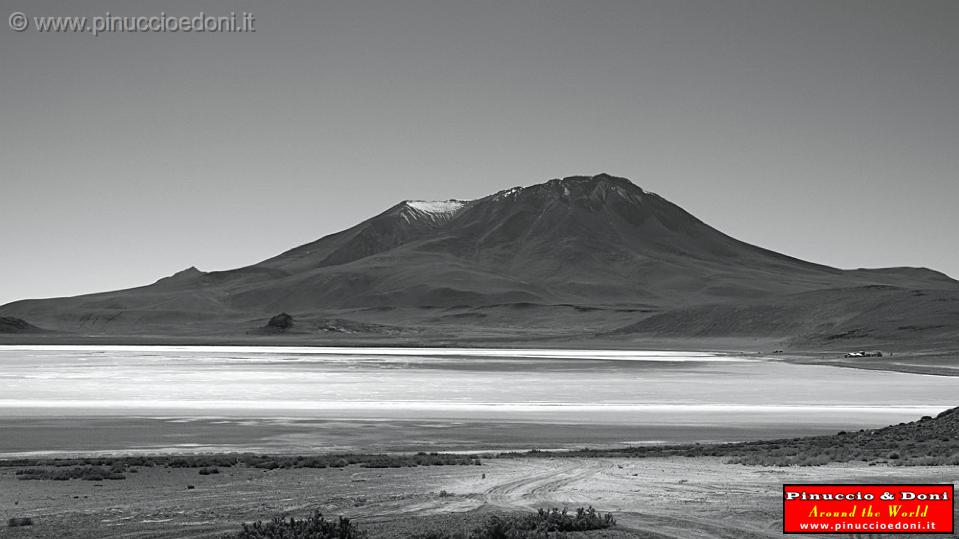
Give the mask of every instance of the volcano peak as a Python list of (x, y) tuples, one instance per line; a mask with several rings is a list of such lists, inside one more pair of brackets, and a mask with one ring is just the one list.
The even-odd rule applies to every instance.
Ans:
[[(799, 260), (728, 237), (664, 198), (644, 190), (626, 178), (604, 173), (558, 178), (525, 187), (514, 187), (474, 200), (405, 200), (350, 228), (294, 248), (252, 266), (208, 274), (192, 268), (148, 286), (72, 298), (21, 301), (0, 308), (0, 315), (24, 319), (51, 330), (184, 332), (185, 321), (219, 333), (224, 327), (243, 328), (259, 316), (265, 320), (279, 312), (294, 313), (302, 331), (334, 315), (363, 317), (411, 336), (434, 330), (436, 335), (507, 331), (543, 323), (575, 333), (587, 327), (647, 335), (792, 336), (868, 335), (868, 331), (896, 332), (905, 339), (914, 333), (955, 335), (955, 325), (943, 308), (947, 301), (959, 301), (959, 283), (935, 272), (897, 269), (845, 271)], [(901, 325), (904, 310), (920, 322)]]

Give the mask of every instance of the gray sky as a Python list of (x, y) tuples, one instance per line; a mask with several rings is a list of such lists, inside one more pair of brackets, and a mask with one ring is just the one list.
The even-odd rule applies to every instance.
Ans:
[(1, 0), (2, 14), (102, 16), (105, 12), (133, 16), (255, 13), (255, 33), (54, 34), (0, 28), (0, 303), (28, 297), (69, 295), (145, 284), (191, 265), (207, 271), (246, 265), (352, 225), (406, 198), (475, 198), (510, 186), (534, 184), (554, 177), (605, 172), (629, 177), (734, 237), (800, 258), (841, 267), (928, 266), (959, 278), (959, 29), (959, 3), (953, 0), (635, 1), (519, 1), (161, 2), (153, 3)]

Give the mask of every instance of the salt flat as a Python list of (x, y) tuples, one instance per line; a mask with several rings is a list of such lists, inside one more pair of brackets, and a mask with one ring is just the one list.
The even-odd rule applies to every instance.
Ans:
[(787, 363), (773, 358), (673, 351), (507, 350), (494, 349), (130, 346), (0, 346), (0, 428), (13, 435), (0, 438), (0, 453), (147, 451), (215, 451), (253, 449), (278, 452), (368, 449), (411, 450), (423, 447), (454, 449), (561, 447), (752, 439), (820, 433), (892, 424), (934, 414), (954, 405), (959, 378)]

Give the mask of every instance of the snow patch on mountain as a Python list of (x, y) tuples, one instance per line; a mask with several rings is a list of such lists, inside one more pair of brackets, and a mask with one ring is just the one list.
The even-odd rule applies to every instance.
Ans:
[(455, 200), (437, 201), (409, 200), (404, 201), (405, 208), (401, 214), (403, 219), (408, 223), (419, 222), (427, 222), (436, 225), (441, 225), (448, 222), (458, 215), (463, 208), (467, 206), (468, 201)]
[(435, 214), (452, 214), (463, 208), (466, 204), (466, 202), (458, 200), (434, 201), (410, 200), (405, 203), (412, 208), (426, 213)]

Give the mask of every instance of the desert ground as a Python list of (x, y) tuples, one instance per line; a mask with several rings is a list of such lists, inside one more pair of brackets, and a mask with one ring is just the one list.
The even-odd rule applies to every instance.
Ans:
[(781, 487), (784, 482), (959, 482), (959, 466), (895, 467), (883, 465), (837, 464), (815, 467), (765, 467), (728, 464), (719, 458), (604, 458), (588, 459), (557, 457), (553, 458), (486, 458), (481, 466), (450, 466), (374, 469), (351, 466), (343, 468), (268, 470), (237, 467), (224, 469), (217, 475), (199, 476), (196, 469), (143, 468), (118, 481), (19, 481), (11, 468), (0, 470), (0, 505), (7, 514), (33, 517), (35, 525), (22, 528), (0, 528), (0, 536), (54, 538), (190, 538), (217, 537), (238, 529), (239, 523), (269, 518), (276, 514), (302, 515), (317, 509), (330, 516), (344, 515), (354, 518), (375, 537), (395, 537), (441, 525), (444, 529), (467, 528), (490, 512), (523, 511), (543, 507), (592, 505), (614, 514), (618, 522), (616, 529), (594, 533), (593, 537), (720, 538), (739, 539), (781, 537)]

